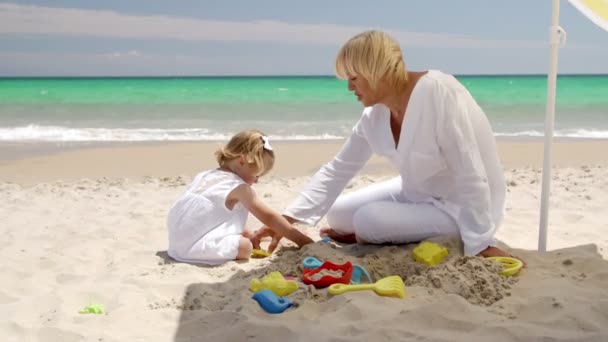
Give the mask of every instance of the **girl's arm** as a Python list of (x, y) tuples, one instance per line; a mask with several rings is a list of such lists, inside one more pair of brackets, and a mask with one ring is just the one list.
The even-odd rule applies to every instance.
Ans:
[(269, 207), (261, 201), (250, 186), (243, 184), (234, 189), (229, 195), (227, 199), (234, 199), (242, 203), (243, 206), (248, 209), (250, 213), (277, 234), (285, 237), (297, 244), (300, 247), (310, 243), (314, 243), (312, 239), (295, 228), (279, 213)]
[[(362, 118), (354, 128), (353, 132), (340, 151), (333, 159), (318, 170), (301, 193), (283, 213), (283, 217), (290, 223), (299, 221), (314, 225), (325, 215), (350, 180), (366, 163), (372, 157), (372, 151), (365, 134), (366, 128)], [(273, 230), (272, 234), (265, 226), (255, 232), (251, 240), (255, 248), (259, 248), (259, 241), (265, 237), (271, 237), (272, 241), (268, 250), (274, 249), (282, 237)], [(364, 118), (370, 115), (369, 109), (365, 109), (363, 114)]]

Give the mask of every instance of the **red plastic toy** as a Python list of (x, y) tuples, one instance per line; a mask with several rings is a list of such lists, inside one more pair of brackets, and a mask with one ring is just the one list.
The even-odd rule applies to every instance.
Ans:
[[(334, 264), (326, 260), (320, 267), (313, 269), (304, 269), (302, 276), (303, 282), (306, 284), (311, 284), (318, 288), (324, 288), (336, 283), (349, 284), (353, 271), (353, 267), (351, 262), (347, 262), (341, 265)], [(331, 275), (323, 275), (320, 279), (316, 280), (313, 279), (315, 274), (325, 271), (334, 271), (332, 272), (342, 271), (342, 275), (339, 277), (335, 277)]]

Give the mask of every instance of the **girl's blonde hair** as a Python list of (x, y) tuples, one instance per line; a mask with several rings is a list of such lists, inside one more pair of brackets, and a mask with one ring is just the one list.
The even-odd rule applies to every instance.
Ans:
[(247, 163), (252, 164), (263, 175), (269, 172), (273, 168), (275, 157), (273, 151), (264, 148), (264, 134), (258, 130), (254, 129), (242, 131), (233, 136), (226, 145), (215, 152), (216, 159), (221, 167), (228, 161), (238, 158), (242, 155), (244, 155)]
[(392, 86), (402, 90), (407, 81), (407, 70), (403, 58), (401, 49), (397, 41), (384, 32), (371, 30), (363, 32), (351, 38), (342, 46), (337, 55), (335, 63), (335, 71), (337, 76), (342, 79), (346, 80), (350, 77), (357, 76), (361, 76), (368, 81), (372, 89), (376, 89), (379, 81), (384, 78)]

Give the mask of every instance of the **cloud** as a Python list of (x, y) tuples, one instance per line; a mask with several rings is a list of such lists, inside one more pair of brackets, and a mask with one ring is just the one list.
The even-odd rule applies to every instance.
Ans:
[(209, 58), (179, 54), (169, 54), (163, 55), (142, 53), (135, 50), (125, 52), (121, 51), (106, 53), (80, 53), (58, 52), (35, 53), (21, 52), (0, 52), (0, 76), (106, 76), (110, 75), (131, 76), (146, 76), (151, 75), (158, 76), (167, 75), (171, 76), (182, 75), (219, 74), (213, 70), (220, 68), (225, 58)]
[[(168, 39), (185, 41), (228, 42), (275, 42), (295, 44), (339, 45), (355, 34), (370, 28), (365, 27), (333, 25), (329, 24), (298, 24), (275, 21), (255, 21), (243, 22), (210, 20), (165, 16), (139, 16), (123, 14), (114, 11), (43, 7), (39, 6), (27, 6), (9, 3), (0, 3), (0, 34), (34, 34), (68, 36), (91, 36), (117, 38), (146, 39)], [(545, 48), (547, 43), (521, 40), (490, 40), (462, 34), (414, 32), (394, 30), (385, 30), (405, 46), (447, 47), (466, 48), (482, 47), (499, 48)]]
[(143, 56), (139, 51), (135, 50), (129, 50), (131, 51), (123, 52), (113, 52), (106, 55), (110, 58), (120, 58), (127, 57), (125, 58), (137, 57), (141, 57)]

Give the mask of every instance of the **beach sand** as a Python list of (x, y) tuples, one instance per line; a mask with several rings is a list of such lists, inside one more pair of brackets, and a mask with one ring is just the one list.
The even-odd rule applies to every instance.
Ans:
[[(608, 215), (604, 207), (608, 200), (608, 141), (558, 141), (555, 148), (548, 246), (551, 252), (537, 253), (542, 147), (539, 141), (499, 141), (499, 149), (508, 185), (506, 218), (497, 235), (501, 245), (527, 262), (527, 267), (517, 277), (507, 278), (497, 275), (497, 266), (486, 259), (463, 257), (459, 239), (447, 237), (432, 239), (449, 248), (450, 256), (441, 264), (431, 269), (411, 260), (415, 244), (396, 246), (361, 246), (319, 242), (298, 250), (288, 243), (272, 257), (209, 267), (174, 262), (167, 255), (166, 212), (196, 172), (214, 166), (212, 155), (217, 143), (124, 144), (71, 148), (16, 145), (0, 147), (1, 248), (0, 335), (3, 341), (354, 341), (380, 340), (477, 341), (488, 339), (495, 341), (608, 341)], [(375, 279), (395, 274), (405, 278), (406, 295), (404, 299), (381, 297), (369, 290), (334, 296), (301, 283), (299, 290), (288, 296), (298, 304), (279, 315), (266, 314), (252, 298), (248, 283), (273, 271), (300, 277), (302, 259), (308, 255), (338, 263), (349, 261), (365, 266)], [(338, 151), (341, 143), (275, 143), (278, 157), (275, 170), (255, 186), (258, 195), (278, 211), (286, 206), (306, 183), (311, 174)], [(348, 192), (396, 175), (390, 166), (382, 159), (374, 159), (346, 188)], [(79, 310), (90, 303), (102, 303), (106, 309), (103, 315), (79, 315)], [(316, 239), (320, 238), (315, 227), (300, 227)], [(258, 221), (250, 217), (249, 227), (259, 227)]]

